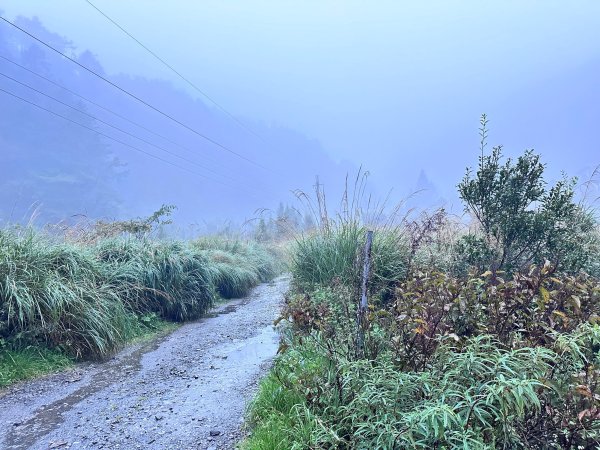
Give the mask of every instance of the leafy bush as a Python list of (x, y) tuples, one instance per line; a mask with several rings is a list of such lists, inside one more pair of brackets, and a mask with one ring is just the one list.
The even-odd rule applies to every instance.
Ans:
[[(466, 448), (481, 449), (504, 448), (511, 449), (586, 448), (598, 438), (596, 419), (598, 403), (594, 398), (598, 378), (595, 374), (592, 388), (572, 378), (574, 370), (590, 367), (598, 361), (586, 339), (598, 335), (600, 328), (581, 328), (557, 338), (555, 348), (525, 347), (510, 349), (486, 335), (468, 339), (459, 344), (448, 338), (437, 347), (426, 370), (400, 370), (392, 353), (381, 354), (376, 360), (355, 360), (322, 351), (326, 344), (318, 335), (298, 342), (279, 358), (272, 372), (262, 384), (259, 394), (252, 407), (250, 417), (255, 431), (243, 449), (286, 448), (395, 449)], [(586, 365), (580, 355), (581, 351), (591, 358)], [(562, 403), (565, 388), (569, 399), (561, 408)]]
[(251, 408), (250, 419), (255, 431), (242, 449), (286, 448), (393, 449), (467, 448), (546, 449), (593, 448), (600, 437), (600, 379), (597, 368), (600, 363), (600, 326), (582, 325), (567, 333), (554, 333), (550, 346), (527, 346), (525, 342), (515, 342), (511, 349), (487, 334), (456, 340), (451, 337), (439, 338), (424, 367), (402, 369), (393, 351), (383, 351), (374, 359), (356, 359), (344, 352), (344, 346), (317, 332), (294, 338), (288, 350), (279, 357), (272, 372), (262, 384), (259, 394)]
[(509, 158), (501, 165), (502, 146), (494, 147), (490, 155), (484, 155), (487, 136), (487, 120), (484, 114), (481, 120), (481, 154), (476, 175), (469, 168), (458, 188), (460, 196), (465, 204), (465, 210), (470, 213), (480, 226), (486, 245), (476, 239), (465, 240), (464, 245), (470, 257), (479, 257), (479, 268), (485, 267), (495, 270), (503, 269), (512, 270), (526, 267), (533, 263), (540, 264), (549, 259), (560, 270), (576, 271), (585, 264), (590, 256), (581, 242), (581, 237), (591, 233), (594, 227), (593, 219), (574, 203), (575, 179), (563, 179), (548, 189), (542, 175), (545, 168), (539, 156), (528, 150), (514, 162)]
[(318, 438), (325, 442), (331, 442), (331, 436), (336, 435), (344, 448), (377, 449), (405, 448), (410, 449), (451, 448), (500, 448), (513, 447), (520, 441), (516, 426), (528, 415), (539, 411), (541, 406), (537, 391), (544, 388), (542, 379), (549, 369), (553, 354), (549, 350), (526, 348), (507, 351), (487, 336), (471, 339), (462, 349), (448, 344), (439, 347), (427, 371), (417, 372), (398, 371), (392, 360), (382, 357), (374, 364), (368, 361), (350, 362), (343, 370), (342, 385), (349, 400), (333, 417), (329, 417), (325, 428)]
[(468, 279), (455, 278), (439, 272), (423, 273), (400, 284), (396, 291), (396, 301), (391, 310), (372, 315), (372, 320), (389, 331), (397, 357), (409, 367), (413, 368), (426, 366), (430, 354), (434, 351), (439, 336), (452, 336), (457, 339), (489, 333), (504, 345), (512, 346), (517, 342), (524, 342), (528, 345), (550, 345), (553, 332), (571, 332), (582, 323), (598, 321), (600, 308), (600, 281), (583, 273), (576, 276), (554, 276), (549, 265), (539, 268), (533, 266), (527, 274), (517, 273), (506, 279), (487, 271), (481, 276)]

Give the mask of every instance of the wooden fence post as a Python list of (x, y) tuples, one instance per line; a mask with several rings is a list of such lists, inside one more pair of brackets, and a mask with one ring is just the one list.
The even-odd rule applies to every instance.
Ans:
[(368, 289), (368, 281), (370, 273), (371, 259), (371, 252), (373, 237), (373, 231), (367, 230), (363, 259), (363, 271), (361, 285), (361, 296), (359, 306), (357, 312), (357, 329), (356, 352), (359, 358), (364, 356), (364, 346), (366, 322), (366, 315), (368, 307), (368, 299), (367, 295)]

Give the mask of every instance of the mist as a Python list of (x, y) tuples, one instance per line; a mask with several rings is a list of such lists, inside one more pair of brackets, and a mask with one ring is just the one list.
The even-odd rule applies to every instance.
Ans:
[(586, 179), (600, 162), (596, 133), (600, 117), (600, 57), (599, 4), (595, 2), (460, 2), (407, 3), (386, 1), (371, 5), (361, 2), (184, 2), (101, 1), (94, 4), (198, 87), (204, 95), (177, 76), (84, 1), (47, 2), (7, 0), (0, 5), (2, 16), (148, 104), (142, 103), (52, 51), (6, 22), (0, 23), (0, 132), (0, 214), (3, 222), (59, 222), (80, 217), (114, 219), (148, 215), (163, 204), (178, 205), (174, 218), (181, 229), (241, 225), (264, 209), (272, 212), (282, 204), (296, 204), (294, 192), (310, 192), (318, 179), (333, 200), (340, 197), (348, 176), (350, 183), (359, 171), (368, 172), (372, 197), (394, 203), (416, 191), (413, 206), (443, 206), (454, 212), (462, 211), (455, 189), (467, 166), (476, 166), (479, 149), (478, 122), (482, 112), (489, 116), (489, 145), (503, 144), (506, 156), (515, 156), (532, 147), (543, 156), (550, 182), (565, 173)]

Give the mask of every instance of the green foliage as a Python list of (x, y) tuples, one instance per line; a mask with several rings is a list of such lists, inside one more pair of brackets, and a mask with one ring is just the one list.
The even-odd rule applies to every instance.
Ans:
[[(360, 258), (364, 244), (366, 227), (361, 225), (357, 222), (342, 222), (319, 232), (300, 236), (297, 240), (292, 259), (292, 271), (296, 282), (306, 286), (329, 285), (333, 283), (350, 284), (355, 284), (361, 269), (360, 264)], [(404, 242), (404, 236), (400, 227), (379, 228), (374, 237), (372, 249), (372, 268), (371, 285), (374, 291), (380, 291), (386, 288), (395, 280), (403, 277), (406, 273), (409, 260), (409, 251)]]
[(490, 334), (505, 345), (547, 345), (552, 339), (549, 332), (572, 332), (582, 323), (598, 321), (600, 308), (600, 281), (585, 274), (556, 277), (551, 274), (550, 265), (540, 268), (532, 267), (527, 274), (517, 273), (506, 279), (488, 272), (481, 276), (468, 279), (455, 278), (439, 272), (421, 273), (400, 284), (395, 292), (396, 300), (392, 308), (373, 314), (372, 322), (386, 329), (396, 355), (403, 367), (420, 368), (427, 366), (430, 355), (435, 351), (439, 336), (451, 336), (457, 340), (483, 334)]
[(315, 187), (314, 199), (302, 192), (295, 193), (304, 203), (314, 218), (310, 230), (297, 236), (292, 255), (291, 267), (295, 283), (308, 289), (320, 286), (335, 285), (357, 286), (358, 275), (362, 270), (362, 259), (366, 230), (375, 230), (372, 248), (371, 273), (371, 289), (385, 300), (396, 280), (404, 277), (408, 271), (412, 255), (411, 248), (404, 225), (404, 218), (399, 216), (400, 204), (390, 213), (385, 212), (385, 205), (378, 204), (374, 205), (364, 196), (368, 172), (358, 171), (352, 190), (348, 186), (348, 180), (341, 200), (342, 212), (333, 217), (329, 215), (323, 187), (318, 181)]
[(252, 241), (244, 241), (219, 238), (204, 238), (193, 242), (191, 246), (210, 261), (213, 273), (213, 282), (222, 298), (230, 298), (239, 297), (247, 294), (250, 288), (261, 282), (270, 281), (280, 270), (275, 254), (271, 252), (262, 244)]
[(457, 339), (453, 336), (439, 337), (426, 365), (409, 369), (394, 351), (384, 350), (374, 358), (357, 360), (344, 351), (344, 343), (318, 332), (293, 337), (288, 349), (278, 359), (270, 375), (265, 379), (249, 413), (254, 432), (242, 448), (249, 449), (301, 448), (390, 449), (470, 448), (475, 449), (547, 449), (592, 448), (600, 437), (600, 375), (597, 370), (600, 359), (600, 326), (584, 324), (567, 333), (551, 332), (551, 343), (544, 346), (518, 341), (508, 348), (489, 334)]
[(122, 298), (131, 310), (138, 314), (145, 314), (153, 312), (164, 318), (175, 321), (181, 321), (197, 319), (213, 304), (215, 293), (213, 282), (213, 270), (208, 260), (202, 255), (193, 251), (184, 244), (177, 242), (152, 242), (147, 240), (127, 239), (112, 239), (103, 241), (95, 247), (99, 259), (103, 262), (107, 277), (113, 286), (120, 290)]
[(554, 360), (552, 371), (545, 382), (553, 391), (547, 391), (542, 398), (543, 413), (531, 416), (527, 422), (527, 433), (535, 439), (546, 439), (548, 448), (562, 449), (567, 448), (591, 448), (598, 445), (600, 441), (600, 374), (597, 369), (600, 365), (600, 326), (587, 323), (580, 326), (571, 333), (552, 333), (554, 342), (553, 348), (557, 355)]
[(271, 373), (261, 382), (258, 394), (249, 406), (248, 420), (253, 429), (250, 437), (241, 446), (241, 450), (277, 450), (281, 449), (300, 450), (310, 447), (306, 444), (312, 441), (312, 437), (317, 430), (318, 425), (314, 417), (310, 417), (310, 412), (307, 407), (311, 393), (318, 390), (316, 383), (321, 380), (321, 375), (326, 369), (326, 361), (314, 345), (308, 344), (292, 348), (278, 358)]
[(0, 389), (16, 382), (28, 379), (70, 367), (74, 362), (61, 352), (56, 350), (51, 350), (41, 347), (27, 347), (23, 349), (14, 350), (0, 347)]
[[(324, 195), (318, 196), (320, 228), (298, 238), (292, 259), (293, 290), (287, 297), (280, 320), (289, 320), (282, 352), (249, 413), (255, 432), (242, 448), (387, 449), (594, 449), (600, 439), (600, 281), (597, 277), (599, 232), (593, 216), (574, 203), (573, 180), (563, 180), (547, 190), (542, 177), (544, 167), (531, 151), (517, 160), (501, 164), (501, 149), (496, 147), (490, 156), (482, 155), (475, 179), (468, 173), (459, 189), (478, 222), (465, 234), (466, 225), (455, 222), (442, 210), (394, 225), (376, 220), (373, 265), (369, 289), (369, 308), (365, 320), (364, 348), (358, 353), (356, 316), (362, 251), (366, 229), (360, 210), (348, 210), (331, 221), (324, 206)], [(482, 150), (487, 132), (482, 122)]]
[(289, 367), (283, 364), (278, 364), (279, 372), (270, 374), (261, 382), (258, 393), (250, 407), (249, 423), (253, 428), (251, 437), (240, 447), (244, 450), (259, 450), (302, 449), (302, 443), (308, 441), (314, 430), (314, 425), (297, 414), (297, 407), (303, 404), (304, 398), (302, 394), (286, 388), (280, 381), (279, 377), (291, 374)]
[(600, 279), (600, 225), (596, 223), (594, 229), (587, 235), (582, 237), (583, 243), (586, 250), (586, 254), (593, 255), (588, 260), (586, 265), (583, 268), (586, 272), (595, 277)]
[(458, 448), (469, 442), (470, 448), (510, 448), (519, 442), (516, 424), (532, 412), (540, 410), (539, 390), (544, 388), (541, 380), (549, 369), (553, 354), (549, 350), (528, 348), (506, 351), (486, 335), (471, 340), (462, 348), (446, 344), (438, 348), (427, 371), (419, 372), (398, 371), (392, 360), (382, 356), (375, 364), (368, 361), (350, 362), (342, 366), (344, 394), (350, 400), (328, 419), (328, 427), (321, 433), (320, 440), (327, 442), (329, 436), (335, 435), (342, 439), (345, 448), (380, 449), (404, 448), (409, 449)]
[[(401, 221), (367, 220), (358, 200), (344, 196), (341, 213), (333, 221), (328, 214), (324, 194), (317, 183), (318, 229), (297, 239), (293, 257), (294, 290), (287, 296), (281, 319), (288, 321), (281, 354), (249, 413), (255, 432), (243, 448), (354, 449), (592, 449), (600, 444), (600, 270), (600, 241), (594, 212), (574, 203), (575, 180), (565, 178), (549, 188), (543, 178), (544, 168), (539, 156), (528, 150), (515, 161), (502, 162), (501, 146), (486, 156), (487, 118), (481, 117), (481, 155), (475, 175), (469, 169), (458, 190), (474, 220), (470, 225), (455, 222), (442, 210)], [(363, 321), (364, 345), (358, 352), (356, 319), (362, 250), (368, 222), (375, 233), (368, 311)]]
[(336, 287), (290, 296), (284, 314), (292, 320), (293, 340), (289, 351), (280, 359), (290, 365), (288, 377), (278, 376), (282, 387), (304, 397), (289, 414), (289, 420), (301, 424), (319, 423), (307, 436), (294, 435), (292, 429), (286, 428), (299, 448), (397, 449), (430, 448), (586, 448), (598, 439), (600, 412), (600, 374), (597, 370), (600, 359), (600, 327), (589, 323), (598, 321), (600, 282), (584, 274), (557, 277), (548, 265), (505, 280), (490, 272), (470, 279), (454, 278), (439, 272), (417, 274), (397, 286), (395, 303), (380, 310), (370, 310), (365, 360), (356, 360), (353, 350), (354, 310), (342, 306), (348, 294)]
[(126, 310), (113, 286), (103, 277), (102, 267), (88, 248), (78, 248), (74, 245), (55, 242), (28, 229), (20, 233), (5, 230), (0, 232), (0, 337), (26, 343), (41, 343), (51, 348), (61, 345), (69, 354), (77, 355), (88, 354), (104, 354), (113, 350), (122, 337), (122, 330), (126, 329), (129, 318)]
[[(251, 287), (274, 276), (278, 270), (273, 254), (253, 243), (213, 242), (209, 249), (207, 244), (158, 241), (133, 237), (113, 237), (91, 242), (72, 242), (28, 229), (0, 229), (0, 339), (16, 351), (31, 345), (57, 350), (73, 357), (101, 357), (115, 351), (125, 342), (154, 329), (163, 328), (162, 321), (181, 321), (197, 319), (214, 303), (218, 292), (232, 296), (246, 294)], [(244, 279), (236, 279), (241, 267), (250, 274)], [(217, 252), (228, 264), (217, 261)]]
[(438, 347), (427, 371), (400, 371), (390, 352), (376, 359), (356, 361), (332, 354), (326, 357), (322, 349), (327, 344), (316, 334), (313, 339), (299, 342), (279, 358), (273, 371), (263, 383), (249, 414), (255, 431), (242, 449), (299, 448), (380, 449), (482, 448), (521, 448), (521, 424), (531, 416), (540, 414), (545, 392), (554, 395), (543, 381), (557, 355), (550, 350), (539, 348), (504, 349), (488, 335), (474, 338), (459, 347), (446, 342)]
[(258, 224), (255, 231), (255, 239), (259, 242), (265, 242), (269, 240), (270, 238), (269, 234), (265, 220), (261, 217), (259, 220)]
[(548, 258), (558, 269), (575, 270), (587, 256), (581, 247), (579, 237), (593, 230), (593, 222), (573, 201), (576, 180), (565, 178), (548, 189), (542, 175), (545, 168), (539, 156), (528, 150), (514, 162), (510, 158), (502, 165), (502, 146), (494, 147), (490, 155), (484, 155), (487, 136), (487, 120), (484, 114), (481, 120), (481, 154), (476, 175), (469, 168), (458, 188), (460, 196), (465, 204), (465, 210), (473, 215), (480, 227), (485, 239), (484, 254), (480, 256), (482, 243), (472, 239), (463, 243), (470, 258), (481, 256), (479, 266), (485, 265), (493, 270), (504, 269), (512, 270), (521, 268), (533, 263), (541, 264)]
[(495, 262), (500, 258), (496, 251), (487, 241), (484, 237), (473, 233), (469, 233), (459, 238), (456, 243), (454, 259), (458, 262), (455, 268), (455, 272), (465, 274), (469, 269), (474, 268), (479, 272), (483, 272), (488, 268), (494, 267)]

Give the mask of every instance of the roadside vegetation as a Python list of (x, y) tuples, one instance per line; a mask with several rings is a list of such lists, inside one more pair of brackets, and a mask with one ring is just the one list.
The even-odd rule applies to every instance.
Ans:
[(148, 219), (124, 222), (98, 223), (89, 228), (42, 231), (17, 227), (0, 229), (0, 387), (43, 373), (64, 367), (79, 359), (101, 358), (111, 354), (128, 342), (143, 336), (172, 328), (170, 324), (198, 319), (218, 300), (242, 296), (258, 283), (270, 280), (280, 271), (277, 255), (262, 244), (248, 240), (206, 237), (187, 242), (164, 240), (154, 238), (157, 227), (167, 222), (161, 220), (170, 213), (170, 207), (164, 207)]
[[(270, 374), (264, 379), (248, 414), (252, 432), (241, 448), (246, 450), (305, 449), (588, 449), (600, 447), (600, 235), (595, 212), (576, 199), (576, 180), (566, 178), (550, 186), (544, 179), (544, 166), (536, 153), (526, 152), (516, 160), (503, 159), (501, 147), (486, 150), (487, 129), (485, 115), (481, 124), (481, 155), (476, 171), (468, 171), (458, 187), (468, 217), (463, 223), (442, 211), (424, 213), (415, 219), (361, 209), (361, 181), (355, 187), (358, 198), (347, 192), (340, 215), (328, 217), (319, 190), (313, 203), (319, 228), (298, 237), (292, 258), (293, 286), (282, 312), (283, 335), (280, 353)], [(368, 309), (363, 327), (364, 341), (357, 339), (357, 312), (363, 261), (361, 257), (367, 230), (374, 230)]]

